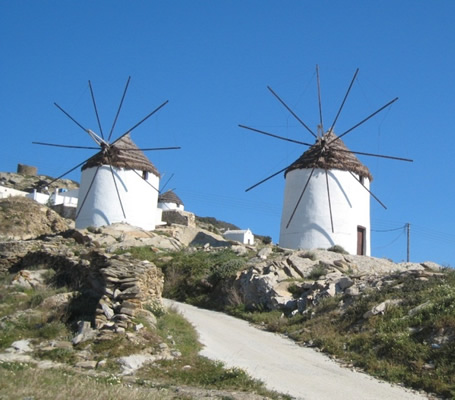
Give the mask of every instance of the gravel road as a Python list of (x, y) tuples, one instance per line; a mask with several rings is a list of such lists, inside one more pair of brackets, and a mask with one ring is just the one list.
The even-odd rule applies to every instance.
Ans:
[(324, 355), (312, 349), (299, 346), (290, 340), (276, 334), (259, 330), (246, 322), (223, 314), (168, 300), (163, 300), (166, 307), (172, 306), (194, 325), (199, 334), (201, 343), (205, 346), (200, 354), (211, 359), (222, 361), (227, 367), (239, 367), (248, 372), (251, 376), (264, 382), (269, 389), (288, 394), (296, 399), (315, 400), (351, 400), (355, 399), (370, 400), (407, 400), (428, 399), (424, 395), (414, 393), (403, 388), (379, 381), (366, 375), (341, 366)]

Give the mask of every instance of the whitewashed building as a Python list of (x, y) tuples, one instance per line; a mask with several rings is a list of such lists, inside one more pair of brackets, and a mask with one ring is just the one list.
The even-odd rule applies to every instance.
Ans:
[(224, 239), (230, 240), (237, 241), (244, 244), (253, 245), (254, 243), (254, 236), (250, 229), (246, 229), (248, 230), (227, 230), (223, 235)]
[(76, 228), (95, 227), (109, 225), (115, 223), (122, 222), (148, 230), (154, 230), (157, 224), (161, 224), (161, 210), (157, 208), (158, 199), (160, 175), (157, 169), (131, 139), (129, 135), (125, 135), (110, 146), (104, 149), (91, 158), (83, 165), (79, 193), (78, 206), (76, 214)]
[(339, 245), (352, 254), (370, 255), (370, 199), (369, 188), (372, 177), (370, 172), (333, 132), (329, 132), (324, 135), (285, 171), (285, 188), (280, 231), (279, 245), (286, 248), (297, 249), (329, 248), (335, 245)]

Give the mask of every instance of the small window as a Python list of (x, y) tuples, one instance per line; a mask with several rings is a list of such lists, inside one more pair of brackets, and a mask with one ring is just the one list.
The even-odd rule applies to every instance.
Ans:
[(148, 180), (149, 176), (149, 175), (148, 171), (143, 171), (142, 176), (144, 180)]
[(359, 176), (359, 180), (362, 185), (364, 185), (365, 181), (365, 177), (363, 176)]

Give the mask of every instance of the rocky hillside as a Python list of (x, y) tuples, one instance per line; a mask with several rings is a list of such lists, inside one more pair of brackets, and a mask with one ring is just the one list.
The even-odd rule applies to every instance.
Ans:
[[(248, 246), (225, 240), (204, 223), (204, 227), (167, 226), (152, 232), (121, 224), (95, 229), (75, 230), (44, 206), (23, 203), (24, 199), (13, 198), (0, 205), (0, 215), (3, 240), (0, 244), (0, 271), (3, 277), (0, 300), (0, 366), (12, 366), (19, 362), (40, 368), (69, 368), (73, 371), (99, 377), (115, 376), (119, 382), (145, 380), (151, 385), (168, 380), (187, 379), (201, 362), (187, 355), (181, 346), (186, 340), (176, 338), (183, 327), (161, 330), (168, 317), (161, 305), (161, 295), (230, 312), (285, 334), (306, 345), (317, 346), (352, 365), (366, 369), (380, 377), (446, 395), (455, 392), (454, 375), (442, 356), (451, 354), (455, 344), (455, 292), (450, 272), (431, 262), (396, 264), (388, 260), (346, 254), (338, 247), (329, 250), (291, 251), (270, 245)], [(209, 394), (193, 383), (183, 398), (255, 398), (251, 391), (247, 395), (230, 391)], [(233, 382), (232, 373), (221, 372), (213, 379), (221, 388)], [(390, 355), (398, 355), (405, 363), (396, 368)], [(373, 369), (390, 372), (399, 369), (402, 373), (393, 377)], [(240, 372), (235, 371), (235, 381), (245, 381)], [(260, 398), (280, 397), (267, 392)], [(218, 369), (206, 367), (212, 373)]]
[[(9, 383), (0, 385), (0, 398), (28, 398), (36, 396), (43, 399), (78, 397), (112, 398), (215, 399), (229, 398), (242, 400), (251, 399), (283, 398), (264, 389), (263, 385), (246, 376), (244, 372), (236, 369), (226, 370), (219, 364), (208, 361), (196, 355), (200, 346), (193, 330), (181, 317), (163, 308), (161, 301), (164, 279), (162, 271), (152, 262), (137, 259), (127, 250), (144, 247), (162, 256), (193, 246), (200, 248), (230, 244), (215, 234), (193, 227), (182, 229), (170, 227), (157, 232), (148, 232), (123, 224), (100, 229), (80, 230), (69, 229), (66, 221), (47, 208), (22, 198), (11, 198), (1, 201), (0, 214), (2, 237), (0, 244), (0, 381)], [(18, 385), (19, 380), (28, 380), (28, 386)]]
[(0, 240), (24, 240), (38, 237), (45, 234), (53, 234), (67, 230), (71, 224), (71, 221), (67, 221), (54, 211), (26, 197), (14, 197), (8, 198), (0, 199)]
[(27, 175), (9, 172), (0, 172), (0, 185), (22, 191), (29, 192), (33, 192), (34, 189), (39, 189), (39, 191), (43, 191), (47, 187), (50, 194), (56, 189), (63, 188), (70, 190), (80, 187), (77, 182), (67, 179), (59, 179), (54, 182), (54, 178), (44, 175)]

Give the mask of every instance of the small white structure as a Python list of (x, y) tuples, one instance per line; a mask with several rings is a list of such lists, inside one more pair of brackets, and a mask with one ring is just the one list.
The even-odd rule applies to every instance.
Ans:
[(108, 147), (104, 148), (98, 153), (87, 161), (82, 168), (81, 182), (79, 192), (78, 206), (76, 216), (76, 228), (81, 229), (90, 226), (98, 227), (122, 222), (148, 230), (154, 230), (156, 225), (160, 222), (161, 211), (157, 209), (160, 175), (158, 171), (139, 148), (134, 144), (129, 135), (125, 135)]
[(178, 210), (183, 211), (184, 209), (184, 205), (181, 199), (177, 196), (173, 190), (169, 190), (159, 196), (158, 199), (158, 207), (163, 210)]
[(73, 189), (69, 190), (65, 189), (56, 189), (52, 195), (50, 195), (50, 201), (52, 205), (59, 205), (61, 204), (67, 207), (77, 207), (79, 193), (79, 189)]
[(254, 236), (250, 229), (246, 229), (248, 230), (227, 230), (223, 235), (224, 239), (230, 240), (237, 241), (244, 244), (253, 245), (254, 243)]
[[(279, 245), (286, 248), (300, 249), (328, 248), (334, 245), (340, 245), (351, 254), (370, 255), (370, 195), (368, 190), (372, 177), (367, 167), (362, 164), (353, 153), (349, 151), (341, 140), (332, 132), (327, 132), (297, 160), (286, 170), (285, 177), (286, 181), (280, 231)], [(332, 211), (333, 231), (331, 220), (330, 210)]]
[(0, 198), (5, 198), (17, 196), (22, 196), (25, 197), (29, 193), (18, 190), (0, 185)]

